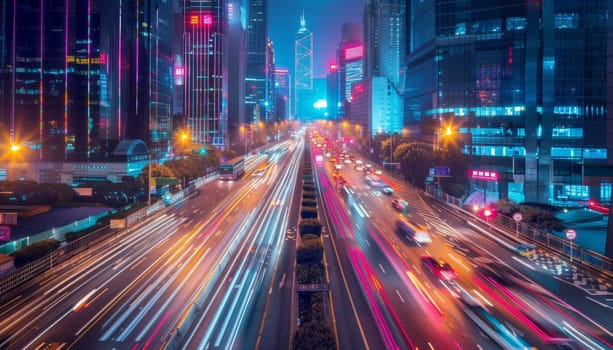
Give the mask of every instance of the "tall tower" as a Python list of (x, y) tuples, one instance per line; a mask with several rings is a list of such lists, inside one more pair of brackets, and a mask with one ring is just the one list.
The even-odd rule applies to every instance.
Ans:
[[(373, 83), (370, 90), (374, 93), (380, 88), (389, 89), (384, 109), (390, 111), (395, 111), (392, 115), (388, 112), (374, 111), (380, 115), (370, 117), (378, 120), (371, 120), (371, 132), (379, 131), (385, 133), (393, 133), (401, 131), (404, 121), (402, 103), (403, 85), (404, 80), (401, 76), (401, 56), (404, 52), (401, 36), (403, 32), (404, 14), (404, 1), (396, 0), (367, 0), (364, 12), (364, 39), (366, 52), (364, 63), (364, 78)], [(379, 78), (384, 78), (385, 82)]]
[(226, 26), (224, 14), (224, 1), (188, 2), (184, 5), (183, 52), (185, 71), (184, 113), (189, 131), (191, 134), (192, 142), (223, 147), (226, 143), (224, 139), (227, 133), (227, 120), (223, 109), (223, 43)]
[(267, 0), (248, 0), (247, 23), (247, 60), (245, 101), (246, 109), (245, 113), (247, 118), (253, 123), (259, 121), (253, 119), (257, 113), (256, 105), (259, 105), (260, 114), (259, 118), (263, 120), (267, 119), (267, 103), (268, 99), (267, 92), (267, 47), (268, 41)]
[(227, 107), (228, 129), (229, 140), (228, 141), (228, 147), (237, 151), (241, 151), (245, 148), (240, 147), (241, 137), (240, 127), (250, 121), (245, 112), (246, 47), (247, 28), (246, 21), (246, 0), (230, 0), (226, 2), (227, 10), (228, 26), (227, 39), (225, 42), (225, 53), (226, 67), (225, 71), (227, 90)]
[(303, 12), (300, 22), (300, 27), (296, 33), (295, 46), (295, 63), (294, 65), (295, 79), (294, 87), (295, 91), (295, 111), (297, 119), (309, 119), (312, 113), (313, 85), (313, 57), (312, 55), (313, 41), (312, 33), (306, 27), (306, 21)]

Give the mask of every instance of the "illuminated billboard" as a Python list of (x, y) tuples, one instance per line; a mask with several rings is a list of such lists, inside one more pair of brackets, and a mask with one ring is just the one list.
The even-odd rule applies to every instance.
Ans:
[(193, 26), (197, 26), (202, 25), (209, 26), (213, 24), (213, 16), (210, 14), (190, 14), (188, 18), (188, 23)]
[(498, 181), (499, 175), (498, 171), (483, 170), (469, 169), (468, 172), (468, 177), (472, 179), (483, 180), (494, 181)]
[(344, 49), (344, 59), (346, 60), (350, 60), (363, 58), (363, 53), (364, 49), (363, 48), (363, 45), (362, 45), (351, 47)]

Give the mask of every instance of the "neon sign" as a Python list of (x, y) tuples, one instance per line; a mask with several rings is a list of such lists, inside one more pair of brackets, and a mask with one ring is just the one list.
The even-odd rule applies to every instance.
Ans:
[(498, 181), (499, 175), (497, 171), (468, 169), (468, 177), (472, 179), (486, 180), (493, 181)]

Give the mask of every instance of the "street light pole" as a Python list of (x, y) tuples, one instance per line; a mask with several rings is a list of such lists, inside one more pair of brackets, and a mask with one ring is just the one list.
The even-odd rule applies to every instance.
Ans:
[(151, 167), (152, 169), (152, 162), (151, 149), (149, 149), (148, 152), (148, 185), (147, 191), (148, 195), (147, 206), (150, 207), (151, 205), (151, 188), (152, 172)]

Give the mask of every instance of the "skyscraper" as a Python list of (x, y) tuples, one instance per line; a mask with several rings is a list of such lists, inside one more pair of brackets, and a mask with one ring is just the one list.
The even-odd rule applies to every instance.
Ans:
[(53, 161), (71, 160), (84, 161), (109, 159), (115, 146), (123, 139), (139, 138), (150, 142), (155, 154), (162, 154), (167, 144), (171, 86), (169, 76), (169, 11), (156, 1), (124, 2), (88, 2), (73, 0), (11, 1), (3, 0), (1, 4), (2, 42), (0, 46), (2, 56), (0, 119), (2, 139), (23, 145), (22, 156), (31, 159)]
[(247, 8), (245, 0), (228, 0), (227, 5), (228, 31), (224, 49), (227, 54), (224, 57), (227, 62), (224, 71), (225, 81), (227, 85), (227, 107), (228, 123), (229, 147), (239, 151), (244, 151), (240, 144), (241, 140), (240, 126), (250, 122), (249, 118), (245, 114), (245, 110), (246, 46), (246, 14)]
[(227, 114), (224, 110), (223, 56), (224, 38), (227, 24), (224, 15), (224, 1), (186, 1), (183, 7), (184, 20), (183, 37), (183, 57), (185, 66), (184, 105), (186, 122), (193, 142), (227, 148)]
[[(268, 101), (267, 90), (267, 59), (268, 41), (267, 0), (247, 0), (249, 7), (247, 13), (247, 69), (246, 90), (245, 94), (246, 114), (247, 118), (252, 122), (259, 122), (253, 118), (258, 118), (263, 121), (269, 118), (267, 110)], [(261, 115), (255, 116), (258, 110)], [(261, 106), (258, 108), (254, 107), (257, 105)]]
[(267, 45), (266, 56), (266, 85), (265, 100), (264, 104), (266, 112), (265, 121), (269, 123), (274, 122), (275, 110), (275, 54), (274, 45), (272, 40), (268, 39)]
[[(375, 84), (365, 91), (377, 92), (384, 85), (390, 94), (385, 100), (391, 106), (382, 106), (383, 110), (373, 110), (374, 115), (370, 118), (375, 118), (379, 121), (369, 126), (370, 132), (395, 133), (401, 131), (404, 120), (402, 108), (397, 108), (401, 103), (404, 79), (401, 78), (403, 72), (401, 68), (401, 55), (404, 51), (403, 47), (404, 43), (400, 36), (404, 31), (404, 1), (396, 0), (368, 0), (365, 5), (364, 14), (364, 40), (365, 44), (364, 77), (368, 83)], [(393, 115), (383, 115), (395, 110), (399, 111)], [(383, 83), (380, 78), (385, 78), (388, 83)]]
[(304, 14), (300, 18), (300, 27), (296, 34), (294, 50), (294, 56), (295, 62), (294, 67), (295, 81), (294, 85), (295, 93), (295, 115), (297, 119), (310, 119), (313, 112), (313, 54), (312, 56), (313, 40), (312, 33), (307, 29)]
[(341, 41), (338, 45), (338, 65), (339, 73), (338, 100), (340, 104), (338, 112), (341, 117), (347, 118), (347, 111), (351, 98), (351, 93), (352, 85), (360, 81), (364, 78), (364, 55), (363, 32), (363, 27), (361, 23), (346, 23), (342, 25), (341, 36)]
[(292, 98), (292, 92), (291, 77), (287, 68), (275, 68), (275, 89), (277, 96), (276, 101), (277, 101), (275, 109), (276, 110), (276, 114), (275, 121), (288, 120), (292, 118), (291, 104)]
[(449, 3), (437, 0), (410, 1), (410, 22), (405, 109), (408, 121), (421, 126), (422, 133), (437, 136), (441, 126), (447, 123), (455, 126), (461, 134), (452, 136), (456, 142), (460, 142), (471, 160), (471, 167), (499, 172), (499, 181), (495, 183), (473, 183), (476, 195), (483, 191), (494, 194), (486, 199), (481, 195), (478, 200), (484, 202), (497, 197), (508, 198), (520, 202), (535, 202), (559, 205), (576, 205), (591, 198), (604, 202), (610, 202), (613, 173), (607, 159), (610, 155), (606, 131), (612, 127), (607, 110), (607, 54), (611, 42), (607, 40), (608, 16), (608, 0), (582, 0), (570, 2), (546, 1), (507, 1), (504, 6), (486, 5), (473, 1)]

